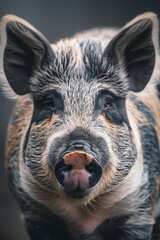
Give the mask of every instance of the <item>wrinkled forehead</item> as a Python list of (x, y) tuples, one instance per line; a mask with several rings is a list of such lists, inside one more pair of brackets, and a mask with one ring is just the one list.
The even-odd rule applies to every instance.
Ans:
[(113, 92), (118, 93), (121, 89), (115, 82), (118, 75), (116, 67), (115, 68), (108, 62), (103, 58), (103, 54), (104, 48), (100, 42), (89, 40), (77, 41), (74, 39), (71, 40), (66, 40), (60, 41), (56, 44), (51, 46), (53, 50), (54, 54), (54, 58), (49, 61), (45, 68), (39, 70), (37, 78), (41, 81), (40, 82), (43, 90), (45, 91), (49, 89), (56, 89), (69, 99), (75, 99), (75, 98), (84, 100), (89, 98), (94, 97), (96, 92), (104, 88), (108, 89)]
[(56, 45), (52, 45), (52, 48), (55, 54), (55, 59), (52, 63), (60, 78), (64, 80), (65, 82), (70, 81), (74, 79), (76, 80), (80, 78), (86, 80), (87, 82), (92, 80), (92, 79), (96, 77), (97, 78), (101, 74), (102, 60), (102, 47), (100, 42), (90, 41), (92, 40), (77, 41), (74, 39), (70, 40), (59, 41)]

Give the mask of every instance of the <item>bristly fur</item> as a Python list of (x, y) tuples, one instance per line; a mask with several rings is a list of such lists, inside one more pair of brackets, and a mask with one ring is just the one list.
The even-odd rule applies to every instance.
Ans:
[[(159, 224), (160, 174), (160, 102), (160, 83), (158, 29), (158, 19), (154, 13), (146, 13), (134, 19), (121, 29), (106, 28), (89, 30), (76, 35), (69, 39), (65, 39), (51, 45), (45, 37), (31, 25), (16, 16), (9, 15), (4, 17), (1, 22), (0, 71), (1, 84), (7, 94), (18, 97), (8, 129), (6, 157), (9, 185), (21, 208), (25, 225), (31, 239), (36, 240), (52, 239), (97, 240), (111, 239), (120, 240), (157, 240)], [(82, 189), (81, 184), (86, 180), (77, 174), (77, 168), (73, 178), (78, 186), (74, 189), (74, 181), (66, 182), (66, 173), (59, 179), (63, 166), (65, 157), (75, 141), (84, 142), (83, 150), (74, 151), (82, 157), (82, 151), (87, 162), (87, 154), (93, 157), (91, 163), (96, 163), (96, 167), (87, 170), (90, 163), (83, 170), (90, 174), (86, 185)], [(61, 164), (60, 173), (56, 173), (60, 162)], [(72, 173), (72, 168), (66, 169)], [(75, 159), (76, 164), (80, 160)], [(70, 158), (71, 164), (74, 159)]]

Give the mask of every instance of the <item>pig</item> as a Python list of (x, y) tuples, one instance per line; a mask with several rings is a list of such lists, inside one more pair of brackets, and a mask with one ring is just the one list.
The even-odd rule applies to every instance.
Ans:
[(0, 76), (2, 88), (9, 98), (17, 99), (8, 127), (6, 147), (6, 163), (9, 188), (17, 200), (22, 213), (22, 218), (31, 240), (156, 240), (160, 239), (160, 114), (160, 67), (159, 63), (158, 22), (156, 14), (148, 12), (135, 18), (120, 29), (116, 28), (97, 28), (79, 33), (70, 38), (61, 40), (54, 44), (50, 44), (48, 40), (35, 28), (24, 20), (13, 15), (6, 15), (1, 19)]

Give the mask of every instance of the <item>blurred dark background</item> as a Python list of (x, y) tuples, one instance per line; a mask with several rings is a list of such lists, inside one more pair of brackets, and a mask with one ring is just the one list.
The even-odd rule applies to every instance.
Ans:
[[(56, 41), (61, 38), (68, 37), (77, 32), (89, 28), (101, 26), (122, 26), (137, 15), (147, 11), (153, 11), (158, 14), (160, 19), (160, 0), (136, 0), (132, 1), (126, 0), (66, 0), (68, 1), (60, 0), (16, 0), (13, 1), (9, 0), (0, 0), (0, 17), (6, 14), (13, 14), (25, 19), (37, 28), (52, 42)], [(0, 240), (27, 240), (28, 238), (23, 225), (20, 219), (20, 212), (15, 201), (9, 191), (7, 185), (7, 181), (5, 175), (4, 164), (5, 139), (7, 126), (14, 102), (4, 97), (0, 91)]]

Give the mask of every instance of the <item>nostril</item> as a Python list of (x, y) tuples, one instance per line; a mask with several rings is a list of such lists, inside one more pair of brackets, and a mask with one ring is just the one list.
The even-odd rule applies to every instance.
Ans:
[(94, 159), (91, 163), (85, 166), (86, 172), (87, 170), (90, 175), (89, 180), (89, 188), (93, 187), (99, 180), (101, 178), (102, 174), (102, 167), (98, 164), (100, 163), (97, 163)]
[(71, 170), (72, 168), (72, 167), (69, 163), (68, 165), (64, 163), (64, 160), (62, 160), (58, 162), (55, 167), (55, 175), (57, 179), (62, 186), (64, 186), (65, 174)]
[(91, 162), (90, 164), (85, 166), (85, 169), (90, 173), (94, 173), (95, 172), (95, 168)]

